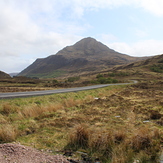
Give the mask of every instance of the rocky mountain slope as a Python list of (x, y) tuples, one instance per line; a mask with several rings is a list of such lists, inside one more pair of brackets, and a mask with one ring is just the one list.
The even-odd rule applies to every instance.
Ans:
[(100, 42), (99, 42), (92, 38), (88, 37), (81, 40), (75, 44), (71, 46), (66, 47), (60, 51), (55, 55), (48, 56), (47, 58), (38, 59), (32, 64), (20, 73), (19, 76), (41, 77), (49, 77), (66, 76), (72, 74), (81, 74), (85, 72), (93, 72), (106, 69), (112, 67), (116, 65), (120, 65), (129, 63), (144, 59), (145, 58), (133, 57), (117, 52), (109, 48), (105, 45)]

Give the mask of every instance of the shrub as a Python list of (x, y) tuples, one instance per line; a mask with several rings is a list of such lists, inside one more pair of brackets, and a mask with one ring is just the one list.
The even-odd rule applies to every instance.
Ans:
[(107, 74), (111, 77), (119, 76), (122, 77), (129, 76), (131, 74), (128, 72), (113, 72), (115, 73), (111, 72), (113, 73), (109, 73)]
[(53, 82), (53, 84), (58, 84), (59, 83), (58, 80), (54, 79)]
[(97, 83), (103, 84), (116, 83), (118, 82), (118, 80), (110, 78), (106, 78), (102, 77), (100, 79), (99, 77), (97, 81), (99, 82)]
[(157, 64), (156, 66), (156, 64), (152, 66), (151, 65), (150, 69), (155, 72), (162, 73), (163, 73), (163, 64)]
[(66, 80), (69, 82), (73, 82), (76, 81), (80, 79), (80, 77), (70, 77)]
[(105, 77), (101, 74), (98, 74), (96, 77), (97, 79), (100, 78)]

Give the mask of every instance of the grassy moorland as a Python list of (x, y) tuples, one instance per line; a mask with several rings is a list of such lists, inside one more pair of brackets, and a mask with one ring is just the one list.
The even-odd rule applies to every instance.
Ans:
[(116, 163), (132, 163), (138, 161), (143, 163), (148, 162), (157, 162), (161, 151), (161, 147), (163, 140), (162, 131), (163, 127), (163, 80), (146, 80), (135, 85), (121, 86), (112, 86), (100, 89), (79, 92), (77, 93), (69, 93), (46, 96), (41, 96), (37, 97), (0, 100), (0, 143), (11, 142), (15, 142), (30, 146), (50, 152), (68, 155), (72, 155), (73, 160), (77, 159), (95, 162), (95, 160), (100, 160), (101, 162)]

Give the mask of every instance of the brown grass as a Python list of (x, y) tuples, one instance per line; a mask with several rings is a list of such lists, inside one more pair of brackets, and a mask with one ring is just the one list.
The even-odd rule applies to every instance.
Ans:
[(54, 105), (50, 104), (46, 106), (33, 105), (32, 107), (30, 106), (29, 108), (28, 106), (24, 108), (24, 109), (19, 112), (20, 117), (21, 116), (24, 116), (25, 118), (34, 117), (38, 117), (46, 113), (56, 112), (57, 110), (62, 109), (64, 108), (62, 104), (60, 104), (58, 103)]
[(89, 141), (89, 147), (91, 151), (91, 152), (100, 153), (101, 156), (107, 158), (111, 157), (113, 148), (114, 146), (114, 138), (111, 132), (107, 131), (99, 131), (101, 132), (97, 131), (92, 131), (91, 134)]
[(67, 146), (71, 146), (76, 148), (80, 147), (84, 148), (88, 147), (88, 143), (90, 134), (90, 131), (89, 131), (87, 126), (84, 124), (80, 124), (76, 126), (75, 126), (73, 130), (69, 136), (69, 145)]
[[(85, 125), (81, 124), (77, 126), (71, 131), (70, 135), (70, 139), (67, 147), (73, 147), (73, 149), (87, 148), (87, 152), (88, 151), (97, 155), (96, 156), (100, 157), (104, 162), (110, 160), (111, 163), (127, 163), (133, 161), (134, 161), (134, 155), (137, 160), (144, 160), (148, 159), (150, 160), (152, 159), (156, 161), (157, 154), (156, 156), (156, 154), (159, 150), (160, 149), (159, 144), (160, 135), (160, 131), (156, 128), (151, 131), (149, 126), (144, 127), (140, 128), (136, 131), (131, 132), (133, 133), (128, 134), (124, 131), (120, 129), (118, 130), (101, 130), (89, 128), (89, 126), (86, 127)], [(141, 154), (143, 150), (144, 154)], [(137, 155), (134, 154), (137, 153)], [(156, 141), (153, 140), (158, 140)]]
[(124, 141), (126, 137), (126, 133), (127, 134), (124, 130), (117, 130), (119, 131), (115, 131), (114, 138), (115, 143), (119, 143), (118, 144)]
[(18, 135), (18, 132), (16, 128), (11, 125), (7, 124), (9, 125), (5, 124), (7, 125), (2, 125), (0, 128), (0, 142), (10, 142), (15, 141)]
[(132, 150), (131, 149), (129, 150), (128, 151), (126, 147), (123, 143), (122, 145), (116, 146), (113, 150), (112, 154), (111, 163), (127, 163), (131, 162), (133, 163), (133, 155), (134, 155)]
[(132, 138), (131, 137), (132, 145), (133, 149), (137, 151), (145, 150), (149, 150), (149, 149), (153, 148), (153, 138), (158, 138), (160, 134), (159, 135), (159, 131), (155, 129), (154, 133), (153, 131), (152, 133), (149, 128), (145, 127), (141, 127), (143, 128), (138, 129), (134, 134)]

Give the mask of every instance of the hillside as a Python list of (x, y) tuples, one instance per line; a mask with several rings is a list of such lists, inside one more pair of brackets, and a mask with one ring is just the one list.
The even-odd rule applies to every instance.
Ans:
[(55, 55), (48, 56), (47, 58), (38, 59), (32, 64), (20, 73), (19, 76), (41, 77), (50, 77), (67, 76), (73, 74), (81, 74), (85, 72), (93, 72), (106, 69), (112, 67), (116, 65), (120, 65), (129, 63), (144, 59), (145, 58), (132, 57), (115, 51), (109, 48), (105, 45), (100, 42), (99, 42), (92, 38), (88, 37), (83, 39), (71, 46), (66, 47), (60, 51)]
[(0, 71), (0, 79), (7, 79), (11, 78), (10, 75), (4, 72)]
[(127, 70), (136, 69), (134, 70), (139, 69), (141, 69), (145, 71), (151, 71), (161, 73), (163, 73), (163, 54), (161, 55), (157, 55), (153, 57), (151, 57), (145, 60), (132, 63), (125, 65), (115, 67), (114, 70), (122, 70), (127, 69), (125, 70), (129, 69)]

